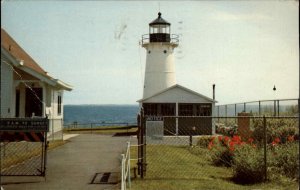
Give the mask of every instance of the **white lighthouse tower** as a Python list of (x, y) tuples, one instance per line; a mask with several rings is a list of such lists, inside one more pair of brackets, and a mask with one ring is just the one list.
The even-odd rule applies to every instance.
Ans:
[(148, 98), (156, 93), (168, 88), (176, 84), (175, 68), (174, 61), (174, 48), (178, 46), (178, 36), (173, 34), (172, 36), (170, 33), (170, 23), (165, 20), (161, 17), (160, 11), (158, 14), (158, 18), (153, 21), (149, 24), (149, 34), (143, 35), (142, 40), (142, 45), (147, 51), (147, 52), (144, 83), (143, 98)]

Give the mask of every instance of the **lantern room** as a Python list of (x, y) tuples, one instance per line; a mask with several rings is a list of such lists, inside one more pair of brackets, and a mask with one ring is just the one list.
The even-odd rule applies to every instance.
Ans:
[(170, 42), (170, 25), (172, 25), (161, 17), (161, 13), (159, 11), (158, 16), (159, 17), (150, 23), (149, 24), (149, 30), (150, 38), (150, 42)]

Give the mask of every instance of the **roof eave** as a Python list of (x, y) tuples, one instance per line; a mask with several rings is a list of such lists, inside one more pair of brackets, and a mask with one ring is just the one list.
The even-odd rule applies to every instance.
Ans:
[(47, 77), (37, 72), (32, 69), (25, 66), (23, 64), (22, 60), (19, 60), (17, 59), (12, 55), (4, 48), (1, 45), (1, 54), (7, 58), (12, 65), (31, 75), (52, 86), (58, 86), (58, 87), (68, 91), (71, 91), (73, 88), (74, 87), (58, 79), (53, 79), (51, 76)]
[(163, 90), (151, 96), (141, 99), (136, 102), (139, 102), (140, 103), (149, 99), (156, 96), (161, 94), (173, 88), (174, 88), (178, 87), (183, 89), (187, 91), (203, 98), (208, 100), (213, 103), (217, 103), (219, 102), (215, 100), (207, 97), (194, 91), (182, 86), (178, 84), (174, 84), (176, 85), (170, 86), (170, 87)]
[(53, 82), (53, 79), (49, 77), (49, 78), (37, 72), (30, 68), (24, 66), (20, 66), (22, 67), (18, 67), (25, 72), (26, 72), (35, 77), (39, 79), (43, 82), (45, 82), (52, 86), (55, 86), (56, 84), (54, 80)]
[(55, 79), (56, 83), (62, 88), (65, 90), (69, 91), (73, 90), (73, 86), (70, 85), (58, 79)]

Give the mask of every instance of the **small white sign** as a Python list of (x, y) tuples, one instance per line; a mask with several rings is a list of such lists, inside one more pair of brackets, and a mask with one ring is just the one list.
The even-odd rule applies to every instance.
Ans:
[(146, 124), (146, 131), (147, 141), (148, 139), (155, 140), (162, 140), (164, 133), (164, 122), (162, 121), (147, 121)]

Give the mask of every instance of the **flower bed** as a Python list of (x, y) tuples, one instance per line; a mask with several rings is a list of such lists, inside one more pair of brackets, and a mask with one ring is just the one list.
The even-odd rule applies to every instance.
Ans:
[[(264, 181), (264, 177), (265, 167), (263, 146), (259, 146), (255, 143), (260, 143), (262, 142), (250, 137), (247, 141), (242, 141), (241, 136), (234, 135), (233, 137), (225, 136), (212, 137), (208, 145), (208, 149), (210, 150), (210, 158), (213, 164), (217, 166), (221, 166), (232, 167), (234, 174), (233, 178), (235, 182), (245, 184), (252, 183), (256, 183)], [(267, 145), (267, 158), (269, 171), (273, 171), (294, 179), (294, 178), (299, 179), (299, 143), (297, 140), (295, 135), (288, 135), (283, 142), (281, 137), (273, 137)]]
[(223, 124), (218, 124), (214, 125), (216, 126), (216, 133), (221, 135), (233, 137), (235, 135), (237, 135), (237, 130), (238, 126), (236, 125), (226, 126)]

